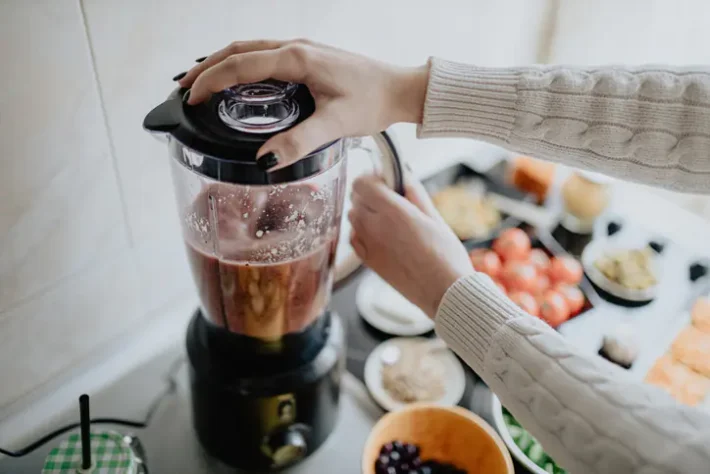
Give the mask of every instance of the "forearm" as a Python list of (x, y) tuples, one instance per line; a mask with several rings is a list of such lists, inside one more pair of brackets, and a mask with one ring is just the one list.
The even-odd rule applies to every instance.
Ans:
[(630, 380), (625, 372), (595, 356), (584, 356), (567, 341), (543, 322), (524, 313), (502, 295), (486, 276), (478, 274), (458, 281), (446, 294), (436, 317), (437, 332), (458, 355), (463, 358), (494, 391), (509, 410), (543, 445), (552, 457), (567, 470), (577, 473), (613, 472), (636, 473), (685, 473), (706, 472), (710, 461), (710, 415), (678, 404), (658, 389)]
[(418, 131), (420, 137), (470, 137), (498, 144), (514, 151), (582, 168), (597, 170), (612, 176), (683, 191), (710, 193), (710, 70), (701, 68), (675, 69), (670, 67), (614, 68), (529, 67), (525, 68), (481, 68), (432, 58), (421, 124)]

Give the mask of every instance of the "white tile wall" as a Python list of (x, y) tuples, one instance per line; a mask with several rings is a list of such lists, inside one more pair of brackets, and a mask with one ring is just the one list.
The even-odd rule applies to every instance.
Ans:
[[(192, 60), (236, 39), (263, 37), (285, 38), (305, 36), (402, 64), (420, 64), (429, 54), (487, 65), (526, 64), (536, 60), (550, 5), (560, 4), (549, 56), (551, 62), (582, 63), (637, 62), (710, 63), (709, 34), (704, 22), (710, 15), (710, 3), (700, 0), (599, 0), (591, 3), (585, 0), (441, 0), (437, 2), (318, 0), (285, 1), (181, 0), (7, 0), (0, 3), (0, 217), (0, 423), (5, 409), (43, 390), (89, 358), (104, 357), (109, 341), (114, 348), (122, 335), (141, 329), (147, 318), (156, 318), (194, 299), (192, 286), (179, 237), (165, 150), (141, 130), (142, 117), (174, 87), (169, 78), (192, 64)], [(439, 155), (473, 150), (476, 145), (459, 140), (415, 144), (412, 126), (397, 127), (406, 157), (431, 161)], [(699, 213), (707, 212), (707, 201), (675, 195), (670, 197)]]
[[(194, 297), (179, 235), (165, 150), (140, 129), (144, 114), (172, 89), (171, 76), (192, 65), (192, 60), (237, 39), (264, 37), (290, 38), (304, 36), (403, 64), (419, 64), (431, 55), (491, 65), (534, 63), (540, 27), (548, 0), (440, 0), (437, 4), (397, 0), (387, 2), (335, 0), (284, 1), (182, 0), (7, 0), (0, 3), (0, 219), (0, 424), (10, 411), (54, 386), (89, 358), (102, 358), (132, 332), (142, 330), (147, 318), (170, 320), (168, 313)], [(455, 140), (414, 145), (413, 127), (398, 127), (406, 157), (424, 160), (476, 148), (470, 142)]]
[(2, 169), (0, 173), (0, 321), (4, 316), (3, 312), (47, 289), (56, 282), (122, 249), (128, 248), (116, 179), (79, 8), (74, 0), (59, 0), (48, 2), (10, 1), (0, 2), (0, 62), (3, 66), (0, 82), (0, 144)]

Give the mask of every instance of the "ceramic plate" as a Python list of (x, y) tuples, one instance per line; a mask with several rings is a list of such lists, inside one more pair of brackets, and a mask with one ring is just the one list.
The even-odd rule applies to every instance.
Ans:
[[(408, 404), (395, 400), (383, 387), (381, 373), (383, 365), (383, 354), (401, 341), (408, 340), (431, 341), (431, 339), (421, 338), (393, 338), (382, 343), (373, 350), (368, 357), (365, 364), (364, 375), (365, 383), (374, 400), (385, 410), (392, 411), (402, 408)], [(441, 399), (431, 402), (443, 406), (453, 406), (458, 404), (464, 395), (466, 380), (463, 366), (452, 352), (446, 349), (436, 351), (436, 356), (441, 358), (446, 369), (445, 382), (446, 391)]]
[(369, 272), (359, 285), (356, 296), (356, 305), (359, 313), (364, 320), (377, 329), (387, 334), (399, 336), (415, 336), (427, 333), (434, 329), (434, 322), (422, 311), (374, 273)]

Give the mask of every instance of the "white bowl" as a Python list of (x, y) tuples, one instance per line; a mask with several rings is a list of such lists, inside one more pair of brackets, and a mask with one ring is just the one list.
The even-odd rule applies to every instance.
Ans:
[[(641, 290), (628, 289), (617, 283), (609, 279), (595, 266), (595, 262), (601, 257), (606, 254), (630, 249), (631, 247), (623, 245), (614, 244), (604, 240), (592, 241), (584, 250), (581, 257), (581, 261), (585, 272), (588, 278), (597, 286), (612, 295), (616, 297), (627, 301), (639, 303), (646, 302), (653, 300), (657, 295), (659, 285), (658, 282), (654, 285), (648, 288)], [(658, 280), (659, 275), (656, 260), (657, 256), (652, 256), (651, 262), (652, 270)]]
[(492, 405), (494, 424), (496, 429), (500, 435), (513, 457), (529, 471), (535, 474), (549, 474), (549, 473), (530, 460), (525, 454), (517, 445), (510, 434), (507, 426), (503, 417), (503, 408), (498, 398), (495, 394), (492, 394)]

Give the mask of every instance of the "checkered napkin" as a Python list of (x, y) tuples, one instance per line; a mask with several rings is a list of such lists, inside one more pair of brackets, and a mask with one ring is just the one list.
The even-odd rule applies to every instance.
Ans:
[[(91, 433), (91, 445), (93, 468), (87, 471), (93, 474), (133, 474), (137, 472), (135, 455), (130, 447), (123, 440), (123, 436), (114, 432), (102, 432), (100, 433)], [(46, 459), (42, 474), (62, 474), (82, 472), (81, 467), (82, 451), (80, 434), (72, 434), (56, 448), (52, 450)]]

